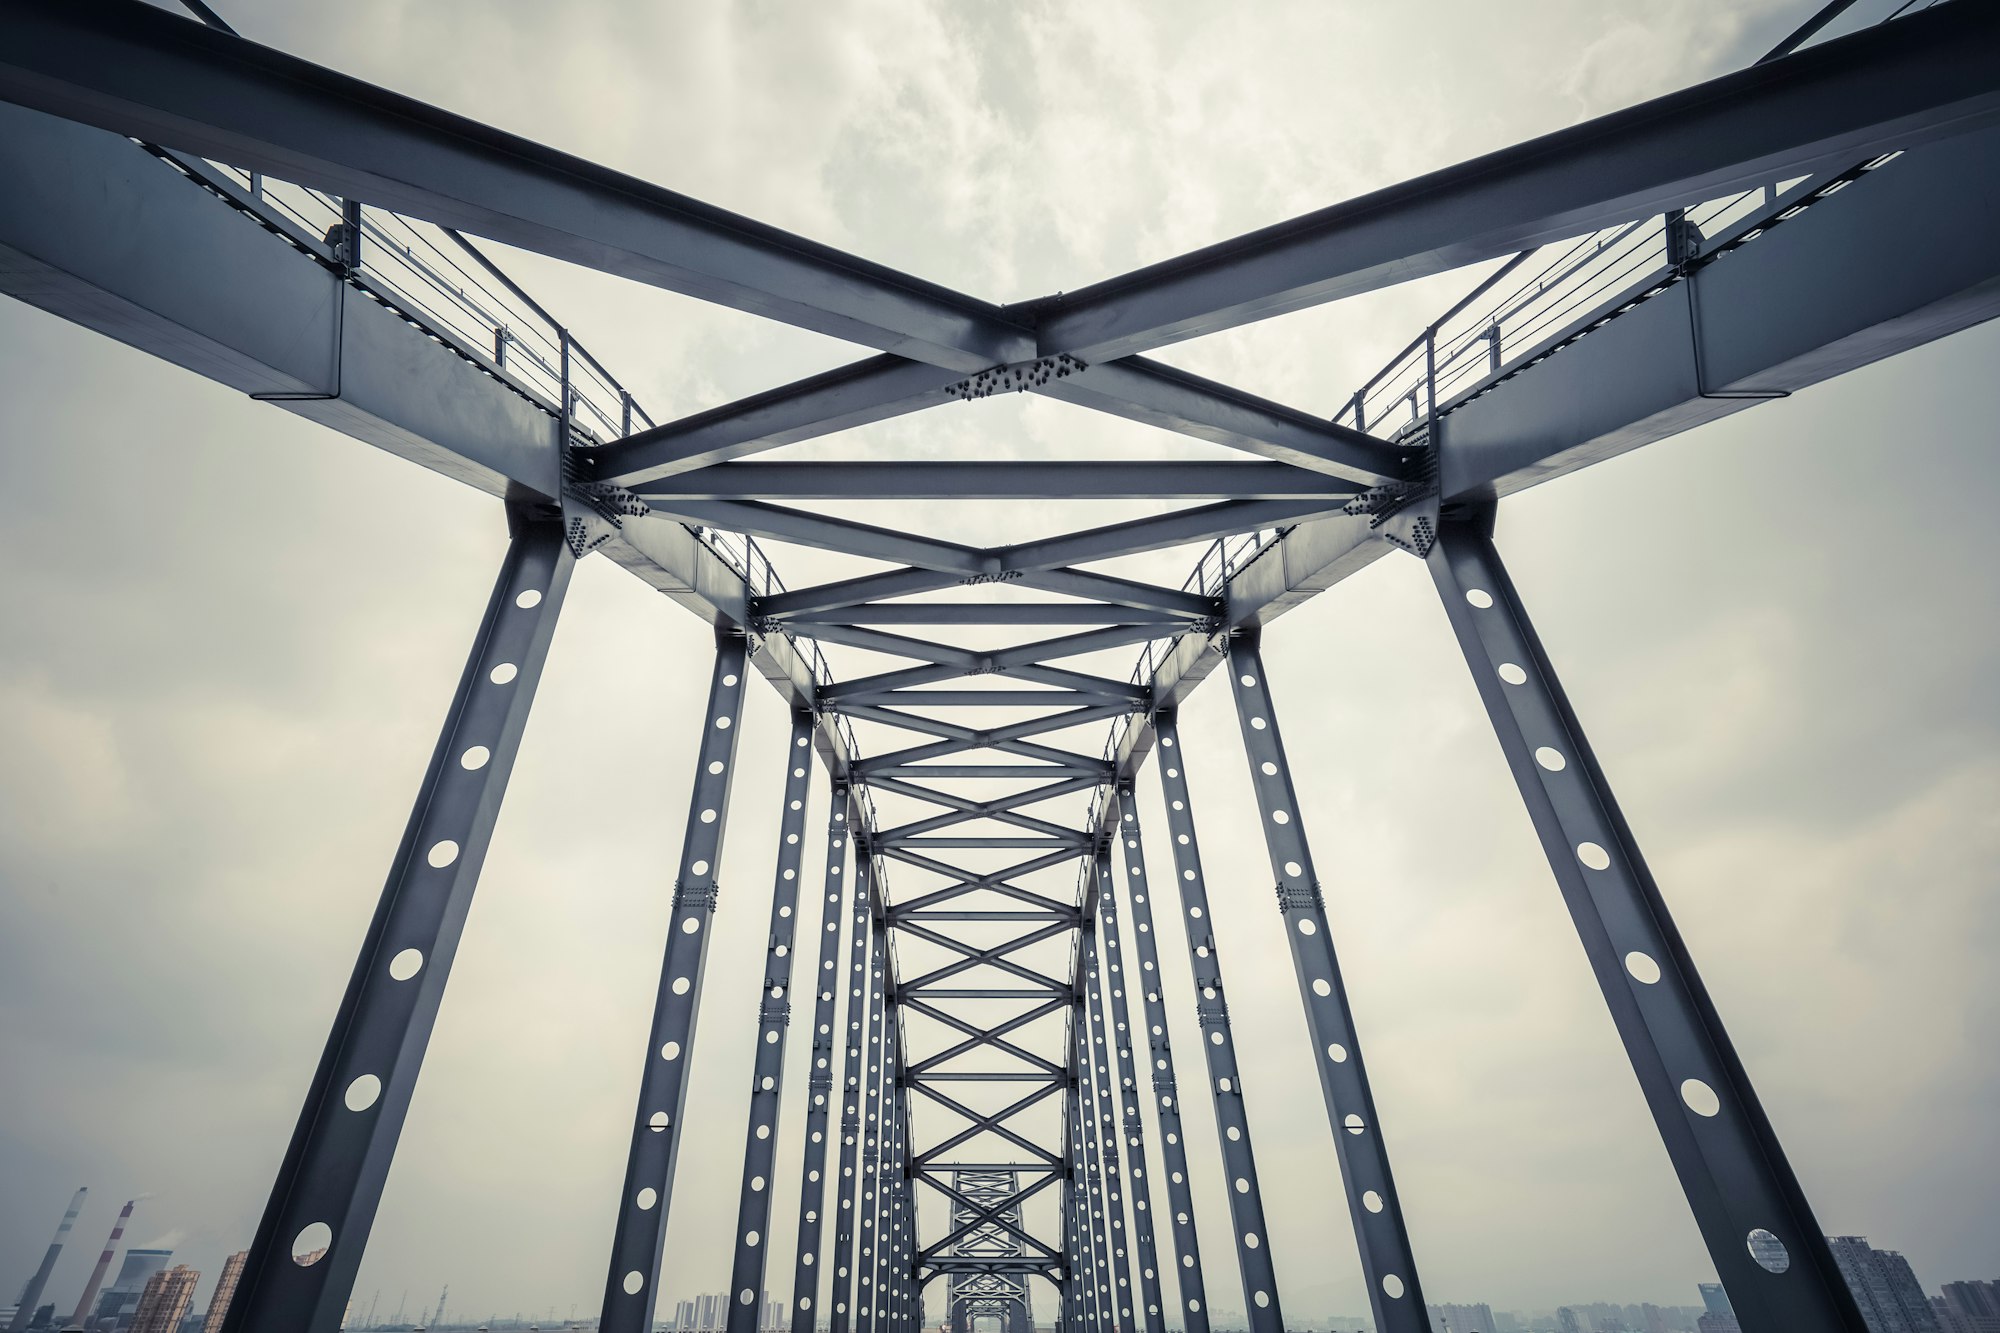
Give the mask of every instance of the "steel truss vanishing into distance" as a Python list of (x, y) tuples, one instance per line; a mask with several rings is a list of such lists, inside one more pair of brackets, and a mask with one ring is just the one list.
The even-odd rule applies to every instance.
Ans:
[[(1178, 710), (1212, 670), (1229, 675), (1292, 967), (1377, 1329), (1427, 1330), (1421, 1279), (1310, 845), (1281, 731), (1309, 737), (1312, 714), (1274, 692), (1260, 649), (1281, 614), (1391, 551), (1425, 560), (1697, 1224), (1746, 1331), (1859, 1333), (1863, 1326), (1782, 1149), (1491, 538), (1498, 504), (1513, 492), (1992, 318), (2000, 295), (2000, 6), (1929, 4), (1834, 39), (1817, 32), (1836, 2), (1755, 67), (1175, 259), (1042, 300), (992, 305), (324, 69), (136, 0), (0, 0), (0, 278), (9, 294), (462, 480), (503, 500), (512, 539), (243, 1273), (229, 1333), (340, 1327), (573, 567), (598, 553), (696, 613), (716, 637), (710, 687), (622, 1190), (600, 1317), (607, 1333), (652, 1329), (677, 1158), (689, 1129), (732, 1143), (734, 1126), (688, 1125), (686, 1091), (736, 768), (782, 759), (780, 842), (769, 908), (736, 878), (729, 903), (770, 915), (732, 1263), (730, 1333), (750, 1333), (772, 1271), (792, 1265), (795, 1333), (914, 1330), (931, 1284), (958, 1333), (991, 1316), (1016, 1333), (1050, 1310), (1065, 1330), (1207, 1333), (1203, 1257), (1233, 1253), (1252, 1330), (1282, 1330), (1280, 1301), (1188, 772), (1235, 759), (1188, 751)], [(872, 353), (848, 366), (660, 423), (563, 326), (489, 260), (478, 238), (531, 250), (852, 342)], [(1327, 385), (1328, 418), (1149, 360), (1172, 343), (1460, 267), (1477, 283), (1360, 390)], [(1213, 460), (744, 461), (871, 422), (1007, 391), (1035, 393), (1221, 446)], [(826, 506), (893, 498), (972, 503), (1031, 532), (1065, 499), (1153, 501), (1147, 514), (988, 547), (858, 522)], [(1196, 1218), (1180, 1098), (1212, 1098), (1229, 1215)], [(738, 753), (738, 721), (752, 670), (780, 691), (793, 718), (784, 756)], [(832, 785), (818, 912), (806, 913), (807, 804), (820, 777)], [(1165, 797), (1168, 856), (1146, 857), (1134, 783), (1151, 759)], [(783, 583), (762, 542), (835, 552), (837, 578)], [(1136, 576), (1132, 557), (1191, 547), (1184, 583)], [(783, 1079), (793, 1015), (811, 1020), (805, 1086)], [(780, 1202), (798, 1212), (796, 1252), (766, 1244)], [(804, 1116), (804, 1160), (777, 1153), (780, 1119)], [(1180, 919), (1188, 957), (1158, 944), (1156, 921)], [(1197, 997), (1193, 1015), (1174, 1012), (1169, 971)]]

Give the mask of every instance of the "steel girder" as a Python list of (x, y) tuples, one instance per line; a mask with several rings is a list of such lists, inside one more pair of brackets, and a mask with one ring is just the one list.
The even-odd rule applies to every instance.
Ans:
[[(1257, 624), (1391, 548), (1427, 557), (1711, 1252), (1748, 1329), (1858, 1329), (1799, 1190), (1486, 537), (1436, 498), (1552, 466), (1522, 452), (1474, 401), (1536, 365), (1575, 365), (1574, 340), (1677, 285), (1698, 338), (1694, 274), (1900, 151), (1976, 130), (2000, 117), (2000, 18), (1987, 6), (1951, 4), (1060, 298), (1000, 308), (851, 257), (126, 0), (12, 0), (0, 13), (0, 97), (336, 192), (349, 227), (385, 207), (836, 335), (887, 354), (606, 443), (574, 434), (567, 333), (552, 455), (536, 444), (451, 463), (487, 489), (527, 488), (514, 545), (259, 1236), (231, 1326), (331, 1330), (358, 1261), (571, 561), (597, 548), (721, 623), (716, 671), (604, 1306), (605, 1329), (650, 1327), (659, 1270), (745, 665), (753, 660), (798, 703), (793, 749), (811, 726), (839, 793), (829, 846), (795, 1293), (799, 1329), (813, 1326), (841, 920), (839, 811), (854, 851), (833, 1294), (833, 1333), (913, 1325), (923, 1282), (1047, 1279), (1059, 1291), (1064, 1328), (1136, 1333), (1127, 1234), (1136, 1237), (1149, 1333), (1163, 1323), (1109, 839), (1121, 837), (1173, 1216), (1183, 1326), (1208, 1323), (1131, 777), (1156, 740), (1246, 1309), (1255, 1333), (1283, 1328), (1173, 710), (1225, 651), (1378, 1328), (1421, 1328), (1421, 1299), (1257, 652)], [(1145, 360), (1139, 353), (1178, 339), (1665, 211), (1669, 265), (1510, 364), (1442, 403), (1433, 324), (1407, 435), (1393, 442), (1350, 428)], [(736, 463), (747, 455), (922, 407), (1012, 390), (1040, 393), (1258, 455), (1235, 463)], [(731, 1290), (760, 1294), (776, 1119), (807, 766), (790, 762)], [(986, 549), (783, 504), (864, 496), (1009, 501), (1091, 496), (1215, 503)], [(690, 559), (718, 529), (860, 557), (889, 567), (790, 590), (742, 559), (731, 574)], [(1679, 248), (1683, 208), (1796, 173), (1812, 192)], [(1218, 543), (1186, 586), (1162, 586), (1090, 566), (1209, 539)], [(301, 263), (330, 265), (339, 309), (398, 297), (309, 236), (291, 238)], [(979, 648), (876, 627), (1005, 628), (1031, 637)], [(287, 1262), (308, 1213), (335, 1231), (318, 1262)], [(908, 665), (837, 678), (823, 650), (883, 655)], [(205, 189), (255, 214), (205, 163), (160, 152)], [(946, 1234), (919, 1236), (918, 1183), (948, 1201)], [(1145, 646), (1129, 680), (1076, 660)], [(411, 986), (381, 952), (406, 938), (424, 952)], [(1454, 463), (1450, 440), (1460, 430), (1493, 466)], [(898, 734), (900, 748), (857, 748), (854, 729)], [(1943, 145), (1935, 189), (1966, 177)], [(542, 609), (500, 601), (526, 578)], [(1006, 689), (953, 687), (975, 675), (1006, 675)], [(1772, 1253), (1767, 1234), (1804, 1262), (1751, 1264)], [(1058, 1196), (1053, 1237), (1033, 1214)], [(926, 958), (904, 980), (898, 949)], [(1553, 737), (1554, 767), (1527, 748)]]
[(1609, 786), (1491, 539), (1491, 509), (1445, 525), (1428, 561), (1446, 612), (1710, 1254), (1745, 1327), (1862, 1330), (1864, 1321)]
[(520, 518), (511, 512), (512, 538), (388, 877), (226, 1316), (229, 1333), (276, 1328), (335, 1331), (344, 1315), (484, 859), (574, 566), (557, 524)]

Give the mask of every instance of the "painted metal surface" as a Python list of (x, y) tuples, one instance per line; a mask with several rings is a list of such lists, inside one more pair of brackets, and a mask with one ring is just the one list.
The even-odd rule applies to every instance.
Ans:
[(665, 953), (644, 1064), (630, 1150), (618, 1207), (600, 1327), (606, 1333), (652, 1333), (675, 1166), (687, 1129), (683, 1112), (711, 921), (720, 896), (720, 854), (734, 776), (747, 653), (741, 634), (719, 633), (687, 817)]
[(574, 566), (557, 524), (515, 514), (511, 540), (446, 719), (246, 1261), (224, 1327), (230, 1333), (276, 1328), (335, 1333), (342, 1321), (401, 1131)]
[(1866, 1326), (1668, 909), (1492, 541), (1490, 512), (1444, 525), (1428, 563), (1449, 618), (1672, 1163), (1737, 1318), (1747, 1333), (1862, 1333)]

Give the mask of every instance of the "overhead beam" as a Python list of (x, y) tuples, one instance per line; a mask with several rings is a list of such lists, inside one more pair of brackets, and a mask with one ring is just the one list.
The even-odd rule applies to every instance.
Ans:
[(0, 11), (0, 98), (347, 197), (918, 361), (966, 372), (1034, 357), (1033, 335), (990, 305), (621, 173), (134, 0), (15, 0)]
[(1094, 364), (1268, 317), (1475, 263), (1825, 167), (1844, 167), (1882, 153), (1992, 123), (2000, 114), (2000, 8), (1982, 4), (1949, 4), (1880, 25), (1146, 268), (1051, 299), (1037, 324), (1042, 354), (1068, 353)]
[(1117, 499), (1285, 499), (1351, 497), (1365, 485), (1285, 463), (1153, 460), (1086, 462), (1062, 462), (1025, 458), (1006, 462), (888, 462), (722, 463), (626, 486), (644, 499), (753, 500), (1069, 499), (1093, 501)]

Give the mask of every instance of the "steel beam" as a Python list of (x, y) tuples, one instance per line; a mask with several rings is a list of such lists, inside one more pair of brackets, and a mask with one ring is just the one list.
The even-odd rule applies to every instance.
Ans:
[[(1093, 1134), (1102, 1184), (1105, 1238), (1111, 1267), (1108, 1294), (1118, 1333), (1136, 1333), (1130, 1245), (1126, 1223), (1127, 1202), (1119, 1149), (1120, 1129), (1110, 1070), (1111, 1054), (1104, 1011), (1102, 966), (1097, 916), (1086, 913), (1080, 932), (1081, 954), (1079, 963), (1090, 1035), (1094, 1121)], [(1094, 861), (1086, 864), (1084, 892), (1093, 892), (1109, 865)]]
[(1229, 640), (1229, 668), (1266, 845), (1277, 882), (1278, 903), (1292, 954), (1362, 1264), (1378, 1333), (1429, 1333), (1429, 1320), (1345, 990), (1255, 634), (1241, 631)]
[(1709, 995), (1491, 539), (1491, 508), (1444, 526), (1427, 561), (1455, 632), (1704, 1241), (1745, 1333), (1863, 1333), (1865, 1324)]
[(7, 7), (0, 60), (0, 97), (489, 238), (854, 342), (965, 372), (1034, 358), (1033, 337), (989, 305), (274, 50), (190, 22), (134, 0), (19, 0)]
[(876, 938), (871, 966), (868, 1040), (863, 1103), (861, 1169), (855, 1186), (859, 1194), (854, 1299), (856, 1333), (876, 1333), (882, 1210), (881, 1171), (884, 1092), (889, 1044), (885, 1039), (886, 1013), (889, 1003), (888, 935), (877, 913), (871, 910), (870, 929)]
[[(832, 792), (826, 841), (822, 917), (815, 986), (809, 1090), (801, 1172), (800, 1201), (792, 1301), (792, 1333), (817, 1333), (821, 1243), (824, 1237), (822, 1209), (827, 1193), (824, 1177), (834, 1089), (834, 1030), (841, 979), (840, 946), (848, 879), (844, 872), (851, 829), (860, 826), (847, 784), (837, 781)], [(854, 941), (857, 958), (866, 946), (859, 937)], [(862, 858), (856, 857), (857, 877)]]
[(1083, 500), (1132, 499), (1278, 499), (1352, 497), (1364, 484), (1281, 462), (1227, 462), (1156, 459), (1135, 461), (879, 462), (726, 463), (696, 468), (645, 482), (624, 484), (642, 498), (782, 500), (1011, 499)]
[[(1122, 843), (1126, 893), (1130, 901), (1139, 963), (1136, 985), (1141, 996), (1153, 1087), (1170, 1090), (1155, 1108), (1163, 1140), (1162, 1153), (1167, 1172), (1167, 1191), (1175, 1248), (1184, 1333), (1207, 1333), (1209, 1322), (1178, 1096), (1171, 1095), (1176, 1079), (1148, 880), (1145, 874), (1141, 824), (1137, 815), (1134, 785), (1128, 780), (1118, 785), (1115, 825)], [(1142, 1135), (1143, 1123), (1136, 1110), (1141, 1094), (1128, 1061), (1120, 1067), (1128, 1106), (1128, 1124), (1135, 1139)], [(1163, 1301), (1156, 1278), (1149, 1292), (1149, 1312)], [(1136, 1197), (1150, 1213), (1149, 1191), (1141, 1190)], [(1245, 1158), (1249, 1155), (1247, 1139), (1242, 1139)], [(1188, 854), (1195, 855), (1191, 840)], [(1104, 891), (1113, 891), (1107, 880)]]
[(620, 1198), (600, 1326), (604, 1333), (651, 1333), (676, 1161), (685, 1130), (684, 1106), (711, 919), (719, 897), (719, 855), (729, 807), (747, 654), (742, 635), (724, 632), (719, 635), (686, 825), (667, 944), (642, 1075), (631, 1146)]
[(1117, 801), (1106, 807), (1107, 826), (1093, 864), (1098, 936), (1102, 943), (1100, 990), (1093, 1029), (1110, 1028), (1107, 1037), (1115, 1051), (1123, 1123), (1110, 1128), (1121, 1136), (1126, 1157), (1126, 1179), (1132, 1206), (1132, 1234), (1139, 1284), (1138, 1298), (1147, 1333), (1165, 1333), (1144, 1129), (1129, 1020), (1134, 1008), (1126, 993), (1127, 980), (1113, 877), (1111, 844), (1119, 828)]
[(874, 934), (871, 928), (876, 867), (866, 828), (856, 824), (855, 875), (849, 932), (850, 947), (845, 1008), (846, 1040), (843, 1067), (840, 1173), (833, 1186), (838, 1203), (829, 1298), (834, 1302), (829, 1321), (830, 1333), (846, 1333), (851, 1326), (855, 1288), (855, 1248), (860, 1198), (863, 1089), (868, 1059), (867, 1028), (875, 994), (871, 979)]
[[(1258, 1173), (1246, 1114), (1223, 975), (1185, 769), (1187, 763), (1174, 712), (1162, 711), (1153, 719), (1159, 738), (1159, 763), (1178, 892), (1208, 1076), (1234, 1228), (1233, 1237), (1250, 1333), (1285, 1333), (1277, 1282), (1271, 1258)], [(1199, 1262), (1184, 1250), (1181, 1259), (1183, 1317), (1189, 1333), (1207, 1325)], [(1168, 1114), (1178, 1118), (1180, 1099), (1171, 1064), (1162, 1069), (1156, 1061), (1152, 1084), (1164, 1128)], [(1176, 1222), (1193, 1240), (1192, 1198), (1184, 1181), (1173, 1180), (1190, 1202), (1177, 1204)]]
[(412, 811), (246, 1261), (224, 1328), (234, 1333), (283, 1328), (309, 1333), (334, 1333), (341, 1325), (389, 1170), (574, 565), (558, 524), (509, 512), (511, 540)]
[[(726, 1333), (759, 1333), (762, 1323), (762, 1299), (776, 1159), (776, 1135), (781, 1105), (786, 1035), (789, 1026), (796, 919), (803, 854), (803, 837), (813, 758), (811, 743), (815, 723), (811, 712), (797, 709), (793, 715), (790, 743), (785, 755), (786, 776), (754, 1060), (748, 1125), (746, 1132)], [(841, 850), (837, 841), (829, 847), (829, 865), (837, 876)], [(844, 812), (835, 808), (836, 827), (843, 828)]]
[(1594, 231), (1609, 225), (1700, 203), (1830, 164), (1842, 166), (1992, 122), (2000, 112), (2000, 12), (1985, 4), (1947, 4), (1728, 75), (1056, 298), (1036, 324), (1041, 350), (1098, 362)]

